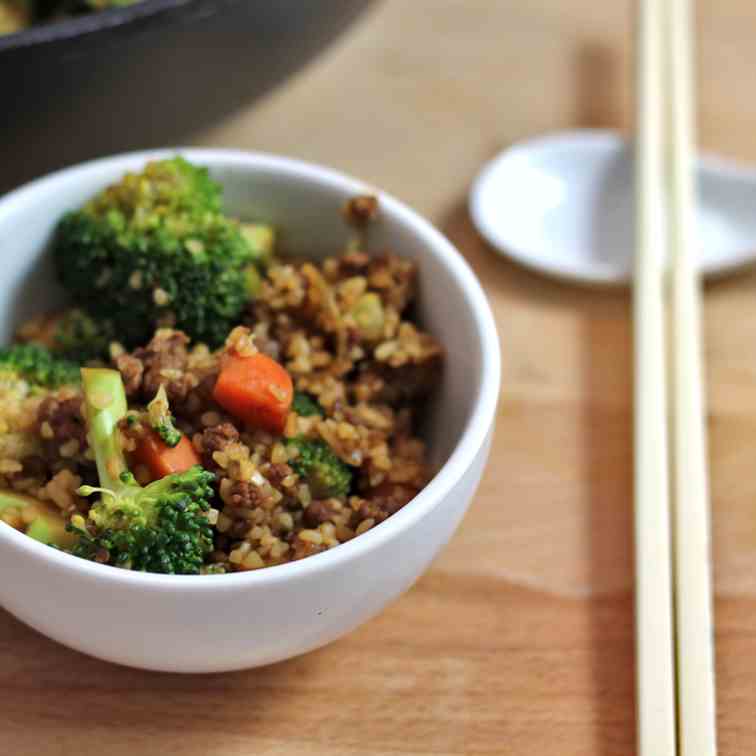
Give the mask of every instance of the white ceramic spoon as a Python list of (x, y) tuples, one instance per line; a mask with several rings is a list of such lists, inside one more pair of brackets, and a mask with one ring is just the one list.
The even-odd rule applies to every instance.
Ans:
[[(622, 283), (629, 282), (634, 244), (633, 145), (614, 132), (585, 130), (550, 135), (513, 145), (485, 166), (475, 181), (470, 196), (470, 213), (480, 233), (496, 250), (533, 269), (562, 278), (597, 283)], [(699, 208), (698, 235), (703, 273), (720, 274), (756, 260), (756, 169), (744, 168), (719, 158), (701, 157), (698, 163)]]

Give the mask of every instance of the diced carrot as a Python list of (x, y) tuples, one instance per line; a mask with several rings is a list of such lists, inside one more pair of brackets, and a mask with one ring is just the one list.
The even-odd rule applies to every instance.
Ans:
[(293, 397), (293, 388), (292, 379), (284, 367), (266, 355), (259, 353), (250, 356), (231, 355), (226, 359), (214, 388), (213, 395), (218, 404), (235, 417), (254, 427), (262, 428), (274, 433), (282, 434)]
[(183, 472), (200, 463), (200, 459), (191, 442), (186, 436), (182, 436), (181, 441), (174, 447), (168, 447), (156, 433), (150, 429), (138, 442), (134, 455), (136, 461), (146, 465), (154, 478), (158, 479), (170, 474)]

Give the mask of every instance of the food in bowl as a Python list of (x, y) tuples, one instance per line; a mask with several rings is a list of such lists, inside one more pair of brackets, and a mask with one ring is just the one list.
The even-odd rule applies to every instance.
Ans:
[(22, 30), (35, 23), (42, 23), (80, 14), (132, 5), (142, 0), (0, 0), (0, 35), (13, 33)]
[(177, 157), (148, 163), (140, 173), (129, 174), (60, 220), (51, 251), (58, 275), (72, 306), (21, 325), (15, 343), (0, 352), (0, 519), (31, 537), (89, 560), (132, 570), (176, 574), (212, 574), (252, 570), (310, 556), (362, 535), (409, 503), (431, 476), (416, 429), (423, 402), (439, 382), (443, 358), (441, 345), (413, 321), (417, 275), (416, 264), (390, 253), (367, 255), (364, 230), (379, 208), (372, 197), (357, 197), (346, 206), (353, 236), (342, 253), (318, 262), (280, 257), (276, 248), (276, 231), (266, 223), (242, 224), (221, 212), (221, 190), (204, 169)]
[[(267, 569), (236, 572), (214, 577), (153, 574), (102, 566), (39, 543), (18, 530), (0, 523), (0, 605), (20, 620), (55, 640), (90, 656), (135, 667), (173, 672), (224, 672), (270, 664), (328, 644), (372, 618), (413, 584), (453, 535), (472, 500), (488, 458), (500, 386), (500, 351), (494, 319), (483, 290), (461, 254), (426, 220), (391, 195), (328, 168), (279, 156), (220, 149), (181, 149), (183, 157), (206, 166), (224, 187), (224, 205), (230, 214), (244, 218), (262, 218), (280, 230), (275, 243), (279, 253), (322, 259), (343, 247), (345, 233), (339, 212), (355, 195), (375, 194), (381, 211), (368, 229), (371, 250), (394, 249), (418, 265), (416, 311), (420, 322), (440, 340), (446, 354), (459, 357), (443, 361), (443, 378), (427, 407), (421, 430), (435, 474), (413, 501), (359, 537), (320, 554)], [(72, 166), (23, 187), (0, 199), (0, 236), (8, 241), (0, 284), (0, 338), (9, 343), (18, 324), (62, 302), (48, 249), (60, 218), (130, 172), (140, 172), (147, 162), (174, 156), (175, 149), (118, 155)]]

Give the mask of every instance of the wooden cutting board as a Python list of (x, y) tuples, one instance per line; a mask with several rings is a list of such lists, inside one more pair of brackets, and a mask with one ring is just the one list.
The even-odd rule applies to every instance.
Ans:
[[(491, 463), (472, 508), (452, 543), (413, 589), (376, 619), (330, 647), (262, 670), (202, 677), (144, 673), (97, 662), (53, 644), (0, 611), (0, 753), (18, 756), (177, 754), (188, 756), (483, 754), (626, 756), (635, 750), (631, 514), (631, 328), (627, 293), (565, 286), (535, 277), (498, 258), (476, 237), (465, 211), (467, 187), (481, 163), (511, 141), (552, 129), (593, 126), (631, 127), (631, 3), (578, 0), (414, 0), (382, 3), (312, 67), (272, 95), (193, 139), (194, 143), (267, 150), (328, 163), (386, 188), (428, 215), (457, 244), (481, 278), (495, 309), (502, 345), (505, 382)], [(732, 756), (756, 751), (756, 284), (753, 272), (707, 287), (705, 308), (716, 576), (717, 674), (721, 755)], [(700, 0), (700, 132), (704, 148), (756, 161), (756, 48), (752, 43), (756, 6), (747, 0)]]

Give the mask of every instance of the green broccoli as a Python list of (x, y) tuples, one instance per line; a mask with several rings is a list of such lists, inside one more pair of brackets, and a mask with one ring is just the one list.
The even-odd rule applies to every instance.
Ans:
[(54, 257), (60, 281), (74, 298), (97, 321), (112, 320), (121, 343), (130, 348), (147, 341), (157, 325), (171, 325), (214, 347), (222, 343), (250, 297), (248, 271), (259, 255), (243, 235), (239, 224), (221, 213), (221, 188), (209, 176), (207, 170), (178, 157), (149, 163), (140, 174), (128, 174), (94, 198), (80, 210), (69, 213), (61, 220), (54, 245)]
[(80, 308), (71, 308), (62, 311), (36, 318), (26, 322), (18, 332), (17, 336), (20, 341), (33, 343), (42, 345), (58, 356), (76, 362), (81, 365), (93, 361), (108, 361), (110, 357), (110, 344), (116, 340), (114, 325), (111, 321), (104, 319), (95, 320)]
[(51, 350), (70, 360), (83, 364), (95, 360), (109, 361), (109, 347), (111, 343), (117, 340), (115, 328), (112, 321), (108, 319), (100, 319), (96, 320), (79, 308), (72, 308), (60, 314), (54, 321), (54, 329), (51, 335)]
[(336, 456), (326, 443), (320, 440), (310, 440), (303, 437), (298, 437), (288, 440), (289, 447), (294, 447), (299, 454), (289, 463), (293, 469), (308, 485), (313, 498), (320, 499), (334, 497), (344, 497), (348, 495), (351, 487), (352, 479), (352, 472), (346, 464)]
[(382, 302), (378, 294), (374, 292), (366, 292), (359, 299), (350, 313), (356, 322), (358, 334), (367, 341), (379, 341), (383, 335), (385, 323), (385, 315)]
[[(0, 350), (0, 407), (28, 407), (32, 417), (36, 416), (36, 406), (40, 399), (55, 392), (62, 386), (72, 386), (79, 381), (79, 366), (55, 358), (47, 349), (36, 344), (15, 344)], [(0, 423), (0, 459), (10, 459), (22, 462), (25, 458), (43, 455), (42, 440), (37, 429), (25, 419), (26, 412), (16, 413), (12, 409)]]
[(0, 406), (12, 408), (0, 425), (0, 458), (18, 460), (43, 455), (42, 441), (38, 431), (24, 419), (24, 412), (16, 413), (13, 408), (25, 406), (26, 401), (34, 402), (49, 395), (55, 395), (58, 389), (80, 383), (79, 366), (57, 358), (43, 347), (35, 344), (16, 344), (0, 350)]
[(256, 264), (260, 269), (265, 270), (270, 264), (273, 257), (275, 245), (275, 233), (273, 229), (270, 225), (258, 223), (241, 223), (240, 227), (242, 234), (249, 245), (252, 254), (252, 258)]
[(33, 539), (49, 545), (53, 545), (61, 548), (73, 545), (75, 538), (66, 531), (66, 523), (61, 510), (51, 504), (17, 492), (6, 490), (0, 490), (0, 518), (12, 526), (23, 531)]
[(147, 411), (151, 427), (160, 437), (166, 445), (173, 448), (178, 445), (181, 440), (182, 436), (181, 432), (175, 427), (175, 418), (171, 414), (165, 389), (162, 383), (155, 397), (147, 406)]
[(33, 389), (52, 389), (67, 385), (77, 385), (80, 381), (79, 366), (73, 362), (59, 358), (43, 346), (37, 344), (29, 343), (27, 344), (15, 344), (0, 350), (0, 382), (6, 385), (21, 380), (25, 381)]
[(291, 409), (299, 415), (303, 417), (316, 416), (324, 416), (324, 411), (320, 404), (312, 397), (308, 394), (301, 392), (295, 392), (292, 403)]
[(127, 414), (127, 403), (122, 379), (117, 371), (101, 368), (85, 368), (81, 370), (88, 426), (90, 447), (94, 449), (100, 487), (82, 486), (78, 491), (83, 497), (99, 492), (102, 496), (91, 508), (86, 519), (80, 515), (74, 516), (69, 527), (78, 537), (78, 543), (70, 552), (80, 557), (134, 570), (174, 574), (199, 574), (206, 556), (213, 549), (213, 535), (209, 517), (214, 475), (198, 465), (185, 472), (169, 475), (144, 487), (140, 486), (128, 470), (120, 443), (117, 424)]

